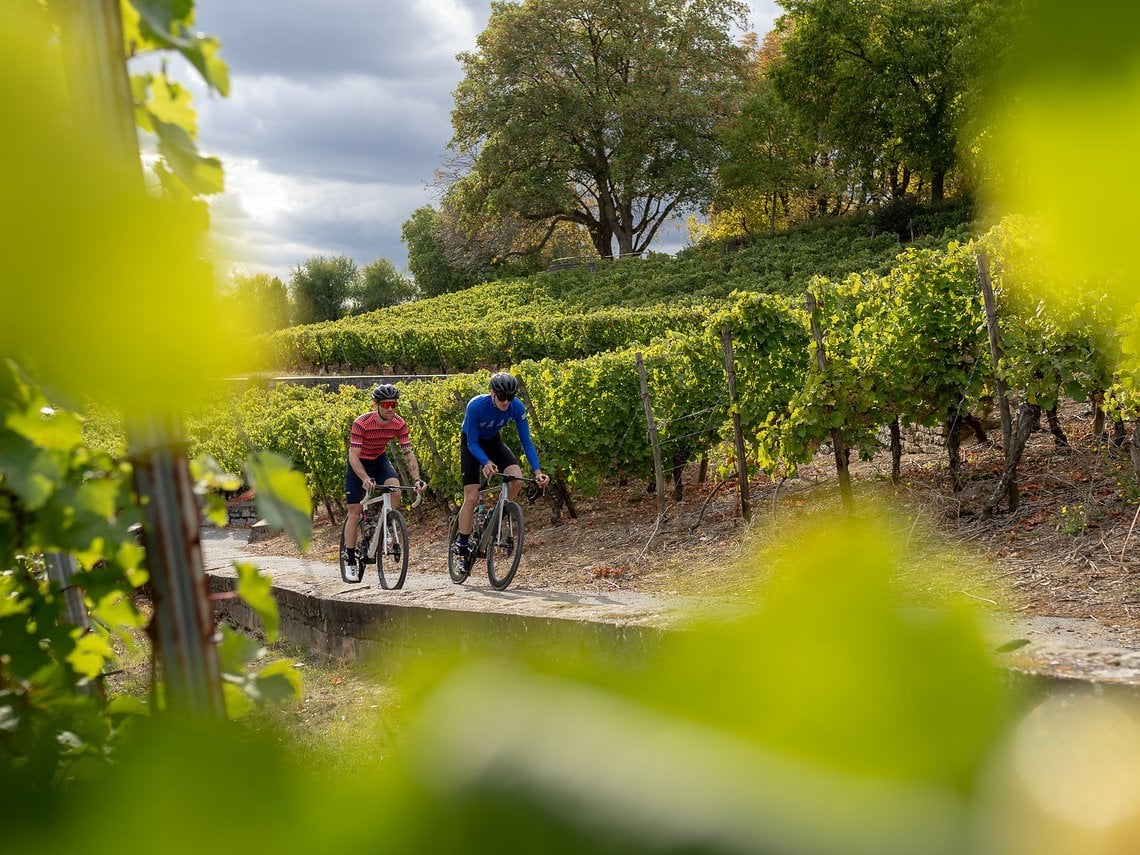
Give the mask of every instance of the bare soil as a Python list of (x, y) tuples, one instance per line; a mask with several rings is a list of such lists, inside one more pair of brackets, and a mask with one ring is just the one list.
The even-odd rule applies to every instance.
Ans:
[[(997, 443), (963, 440), (963, 490), (952, 491), (944, 448), (904, 454), (901, 483), (891, 485), (889, 452), (852, 466), (857, 498), (873, 494), (893, 502), (946, 545), (969, 558), (994, 605), (1023, 614), (1095, 619), (1108, 625), (1140, 629), (1140, 532), (1133, 532), (1140, 493), (1127, 452), (1092, 434), (1092, 416), (1087, 406), (1071, 404), (1062, 410), (1062, 424), (1070, 445), (1061, 447), (1047, 429), (1032, 434), (1019, 470), (1020, 507), (1011, 512), (1003, 501), (991, 516), (981, 512), (997, 485), (1003, 465), (999, 428), (990, 433)], [(737, 485), (712, 478), (698, 484), (695, 464), (685, 471), (683, 500), (675, 503), (670, 490), (665, 518), (659, 524), (656, 498), (642, 482), (606, 482), (594, 497), (575, 497), (577, 517), (554, 522), (547, 498), (525, 505), (527, 529), (526, 557), (518, 578), (527, 588), (571, 592), (620, 590), (730, 596), (754, 583), (742, 558), (775, 533), (790, 516), (832, 512), (836, 509), (834, 465), (829, 454), (822, 454), (794, 478), (776, 481), (763, 476), (750, 483), (753, 524), (742, 522)], [(446, 522), (437, 506), (427, 500), (408, 516), (415, 548), (409, 573), (439, 573), (446, 562)], [(340, 525), (330, 525), (322, 512), (308, 557), (336, 562)], [(283, 536), (249, 545), (261, 554), (298, 555), (296, 548)]]

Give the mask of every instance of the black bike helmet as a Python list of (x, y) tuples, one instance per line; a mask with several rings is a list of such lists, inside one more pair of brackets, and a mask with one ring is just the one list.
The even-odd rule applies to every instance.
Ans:
[(517, 395), (518, 384), (516, 378), (507, 372), (498, 372), (491, 376), (490, 381), (490, 388), (494, 394), (501, 399), (511, 400)]
[(399, 397), (399, 391), (396, 386), (389, 384), (380, 384), (372, 391), (372, 399), (378, 402), (382, 401), (397, 400)]

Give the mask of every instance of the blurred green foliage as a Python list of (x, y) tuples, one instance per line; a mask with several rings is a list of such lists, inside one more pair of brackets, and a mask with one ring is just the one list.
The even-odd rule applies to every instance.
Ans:
[[(135, 511), (119, 465), (82, 445), (78, 420), (47, 402), (87, 395), (128, 410), (179, 403), (202, 378), (222, 375), (209, 300), (192, 245), (201, 225), (195, 210), (123, 190), (58, 119), (64, 112), (44, 55), (49, 39), (35, 3), (5, 6), (0, 108), (18, 131), (0, 137), (10, 203), (0, 215), (0, 241), (10, 266), (1, 286), (4, 353), (26, 359), (51, 390), (47, 396), (10, 362), (0, 378), (0, 641), (0, 794), (6, 813), (0, 840), (13, 851), (197, 852), (216, 847), (278, 851), (637, 852), (1131, 854), (1140, 846), (1140, 725), (1134, 698), (1066, 692), (1019, 698), (996, 663), (981, 619), (961, 595), (938, 595), (937, 567), (919, 584), (902, 572), (908, 561), (897, 522), (874, 512), (782, 532), (775, 548), (752, 559), (758, 585), (746, 616), (691, 626), (633, 661), (615, 662), (612, 650), (521, 655), (493, 634), (464, 646), (464, 656), (413, 659), (394, 682), (403, 702), (359, 728), (391, 727), (399, 737), (359, 776), (322, 768), (319, 787), (281, 733), (144, 716), (130, 698), (103, 708), (76, 691), (101, 650), (60, 621), (61, 593), (46, 580), (33, 555), (57, 549), (80, 555), (88, 596), (113, 626), (128, 623), (139, 558), (126, 531)], [(1131, 200), (1136, 171), (1124, 168), (1137, 147), (1136, 52), (1120, 4), (1084, 6), (1075, 27), (1071, 4), (1037, 2), (1031, 53), (1058, 48), (1060, 75), (1041, 56), (1015, 76), (1022, 100), (996, 138), (995, 156), (1018, 159), (1005, 203), (1038, 215), (1053, 267), (1123, 283), (1118, 293), (1134, 302), (1135, 258), (1121, 205), (1106, 202), (1094, 178), (1112, 172), (1123, 200)], [(273, 696), (295, 690), (295, 677), (280, 665), (248, 688)], [(244, 662), (259, 651), (225, 632), (226, 659)], [(130, 718), (136, 730), (107, 763), (119, 724)], [(256, 605), (268, 607), (263, 584), (243, 578)], [(46, 257), (54, 263), (50, 288), (36, 288)], [(464, 397), (471, 378), (456, 378), (444, 392)], [(153, 23), (167, 6), (139, 2)]]

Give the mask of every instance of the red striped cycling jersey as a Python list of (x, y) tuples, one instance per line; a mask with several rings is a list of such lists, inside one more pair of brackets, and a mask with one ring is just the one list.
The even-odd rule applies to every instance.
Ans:
[(382, 421), (375, 411), (364, 414), (355, 419), (351, 428), (349, 447), (360, 447), (362, 460), (374, 460), (384, 453), (392, 439), (396, 439), (401, 447), (406, 448), (410, 446), (409, 432), (406, 421), (396, 414), (386, 421)]

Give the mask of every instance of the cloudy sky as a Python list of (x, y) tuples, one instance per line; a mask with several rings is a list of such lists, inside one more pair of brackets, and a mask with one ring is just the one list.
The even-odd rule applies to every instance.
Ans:
[[(233, 266), (247, 273), (268, 272), (288, 281), (290, 271), (312, 255), (347, 255), (362, 266), (382, 257), (405, 269), (407, 252), (400, 239), (400, 226), (417, 207), (437, 202), (429, 188), (449, 140), (452, 93), (461, 78), (456, 53), (471, 49), (489, 17), (489, 0), (236, 0), (196, 0), (198, 29), (220, 37), (231, 76), (230, 98), (197, 96), (200, 149), (224, 160), (227, 192), (212, 202), (214, 224)], [(780, 11), (774, 0), (751, 0), (752, 30), (765, 34)], [(683, 236), (676, 230), (662, 235), (662, 241), (680, 244)], [(190, 72), (180, 71), (178, 79), (191, 83)]]

